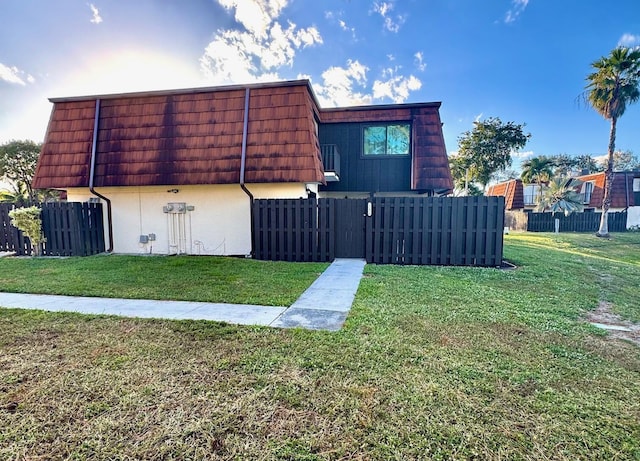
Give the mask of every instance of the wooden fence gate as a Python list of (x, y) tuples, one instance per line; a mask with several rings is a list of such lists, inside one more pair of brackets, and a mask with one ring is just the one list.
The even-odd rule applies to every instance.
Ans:
[(502, 265), (504, 216), (504, 197), (446, 197), (440, 198), (384, 197), (371, 200), (349, 199), (277, 199), (255, 200), (253, 207), (253, 255), (255, 259), (297, 261), (331, 261), (337, 257), (365, 258), (369, 263), (386, 264), (495, 266)]
[(335, 258), (366, 258), (366, 231), (367, 205), (368, 201), (365, 199), (328, 199), (331, 206), (335, 207), (335, 243), (336, 247)]

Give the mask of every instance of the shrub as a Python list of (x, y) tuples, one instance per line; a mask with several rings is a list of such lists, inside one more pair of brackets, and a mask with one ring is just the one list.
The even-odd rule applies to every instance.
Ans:
[(11, 219), (11, 224), (15, 227), (22, 231), (24, 235), (30, 239), (32, 246), (34, 255), (39, 256), (41, 252), (41, 244), (45, 242), (46, 240), (42, 231), (41, 210), (38, 206), (32, 206), (31, 207), (17, 208), (8, 212)]

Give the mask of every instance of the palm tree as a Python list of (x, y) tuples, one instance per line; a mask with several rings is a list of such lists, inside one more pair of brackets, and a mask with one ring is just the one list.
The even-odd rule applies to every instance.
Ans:
[(571, 181), (563, 178), (554, 178), (549, 183), (547, 187), (545, 187), (544, 192), (537, 206), (537, 211), (544, 211), (548, 209), (551, 213), (562, 212), (567, 215), (575, 211), (581, 211), (583, 208), (582, 197), (575, 191), (574, 186), (571, 185)]
[(597, 236), (608, 237), (608, 212), (611, 201), (611, 190), (614, 176), (613, 171), (617, 121), (624, 113), (628, 105), (637, 102), (640, 98), (640, 48), (631, 49), (624, 47), (617, 47), (609, 55), (601, 58), (590, 65), (596, 70), (587, 76), (586, 97), (590, 105), (601, 115), (611, 123), (608, 150), (608, 156), (607, 167), (605, 171), (605, 187), (601, 220)]
[(554, 164), (553, 160), (545, 157), (534, 157), (522, 163), (522, 168), (523, 170), (521, 174), (521, 178), (524, 183), (529, 184), (536, 183), (539, 188), (539, 201), (542, 197), (542, 183), (549, 180), (553, 173), (552, 168)]

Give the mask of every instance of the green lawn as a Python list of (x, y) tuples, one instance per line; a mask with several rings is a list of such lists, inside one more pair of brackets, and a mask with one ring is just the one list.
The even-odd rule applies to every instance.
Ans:
[[(505, 257), (519, 266), (516, 270), (442, 267), (368, 266), (344, 329), (336, 333), (234, 326), (210, 322), (143, 320), (0, 309), (0, 459), (399, 459), (585, 459), (640, 459), (640, 346), (614, 339), (583, 321), (583, 315), (605, 300), (622, 317), (640, 322), (640, 233), (617, 234), (608, 242), (586, 234), (512, 234), (505, 237)], [(8, 290), (282, 304), (289, 304), (325, 266), (313, 264), (291, 264), (204, 257), (162, 258), (99, 257), (50, 260), (0, 259), (0, 290)]]
[(144, 256), (101, 255), (84, 258), (0, 258), (0, 291), (31, 293), (133, 298), (257, 304), (262, 305), (287, 306), (294, 302), (328, 265), (323, 263), (311, 263), (295, 264), (276, 262), (268, 262), (237, 258), (180, 256)]

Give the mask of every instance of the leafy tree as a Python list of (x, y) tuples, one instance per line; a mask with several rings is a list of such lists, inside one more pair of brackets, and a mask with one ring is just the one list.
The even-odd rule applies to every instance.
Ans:
[(590, 65), (596, 70), (587, 76), (586, 97), (591, 106), (611, 124), (608, 149), (608, 159), (605, 174), (606, 178), (603, 202), (603, 211), (597, 236), (608, 237), (608, 212), (611, 202), (611, 192), (614, 175), (614, 158), (617, 122), (624, 113), (628, 105), (637, 102), (640, 97), (640, 48), (631, 49), (624, 47), (618, 47), (611, 51), (609, 55), (601, 58)]
[(466, 182), (473, 181), (479, 183), (485, 188), (495, 173), (508, 167), (512, 162), (512, 152), (524, 147), (531, 136), (529, 133), (524, 133), (524, 124), (520, 125), (510, 122), (505, 123), (495, 116), (486, 120), (474, 122), (474, 130), (463, 133), (458, 139), (459, 147), (458, 154), (460, 167), (464, 172), (463, 176)]
[(640, 160), (631, 151), (627, 150), (625, 151), (616, 151), (614, 154), (614, 171), (629, 171), (637, 169), (640, 169)]
[(575, 169), (576, 165), (576, 159), (566, 154), (559, 154), (547, 157), (545, 157), (552, 161), (553, 167), (553, 176), (569, 176), (571, 172)]
[(500, 170), (496, 172), (492, 175), (492, 180), (499, 182), (503, 182), (519, 178), (520, 174), (513, 169), (503, 169), (505, 170)]
[(575, 211), (581, 211), (583, 208), (582, 197), (575, 190), (566, 179), (557, 177), (550, 180), (548, 186), (544, 187), (543, 193), (537, 207), (537, 211), (543, 211), (548, 210), (553, 213), (562, 212), (567, 215)]
[(587, 154), (583, 155), (575, 157), (575, 166), (578, 170), (583, 171), (583, 170), (587, 172), (587, 174), (595, 173), (603, 170), (602, 169), (598, 162), (591, 156)]
[(23, 196), (30, 202), (35, 202), (36, 196), (31, 185), (42, 145), (29, 140), (19, 141), (14, 140), (0, 146), (0, 177), (4, 178), (12, 184), (16, 196)]
[(468, 166), (466, 159), (464, 159), (458, 155), (453, 155), (449, 157), (449, 164), (454, 183), (454, 195), (459, 196), (464, 196), (483, 195), (483, 192), (472, 182)]
[(531, 158), (522, 163), (523, 170), (521, 174), (521, 178), (524, 183), (528, 184), (537, 183), (540, 193), (540, 199), (542, 194), (542, 183), (549, 181), (553, 174), (553, 169), (554, 163), (552, 159), (543, 156)]

